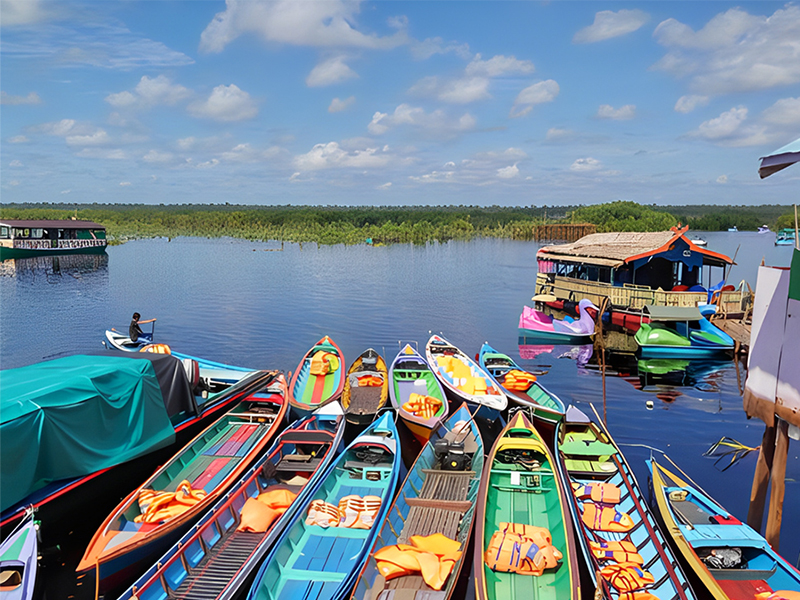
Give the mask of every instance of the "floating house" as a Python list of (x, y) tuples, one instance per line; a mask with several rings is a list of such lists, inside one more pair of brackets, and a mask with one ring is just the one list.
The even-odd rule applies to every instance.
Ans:
[(62, 219), (64, 220), (0, 220), (0, 259), (66, 254), (104, 253), (107, 243), (105, 226), (90, 221)]
[(674, 227), (665, 232), (647, 232), (598, 233), (585, 236), (572, 243), (546, 246), (537, 252), (538, 271), (536, 285), (536, 294), (555, 296), (557, 300), (577, 301), (586, 297), (599, 307), (607, 297), (614, 307), (628, 309), (642, 309), (644, 305), (693, 306), (711, 301), (719, 301), (722, 311), (732, 313), (742, 312), (750, 293), (727, 288), (719, 292), (727, 267), (733, 264), (733, 260), (727, 256), (699, 246), (686, 236), (689, 227), (679, 228)]

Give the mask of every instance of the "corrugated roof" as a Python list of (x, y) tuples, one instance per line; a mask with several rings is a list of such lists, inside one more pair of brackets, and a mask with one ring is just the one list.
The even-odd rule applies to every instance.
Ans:
[(655, 305), (645, 305), (644, 309), (650, 316), (652, 321), (696, 321), (702, 319), (702, 315), (697, 307), (683, 307)]
[(20, 220), (0, 219), (0, 224), (11, 227), (26, 228), (52, 228), (75, 229), (91, 228), (94, 229), (105, 229), (105, 226), (91, 221), (66, 219), (48, 220)]

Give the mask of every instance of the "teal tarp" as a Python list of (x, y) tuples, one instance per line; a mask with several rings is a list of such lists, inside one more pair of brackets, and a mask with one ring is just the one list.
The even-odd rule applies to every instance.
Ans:
[(52, 481), (83, 476), (137, 457), (175, 442), (175, 433), (166, 409), (154, 368), (150, 361), (98, 356), (70, 356), (25, 367), (0, 371), (0, 510), (4, 510)]

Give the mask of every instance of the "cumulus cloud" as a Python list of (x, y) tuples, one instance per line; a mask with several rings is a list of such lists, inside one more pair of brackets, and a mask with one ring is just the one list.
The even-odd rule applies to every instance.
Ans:
[(147, 108), (158, 105), (165, 105), (172, 106), (192, 96), (191, 91), (181, 85), (172, 83), (170, 79), (162, 75), (152, 78), (143, 75), (133, 91), (124, 91), (108, 95), (104, 100), (116, 108)]
[(124, 160), (128, 159), (128, 155), (121, 149), (113, 149), (90, 147), (86, 147), (76, 154), (77, 157), (110, 160)]
[(570, 170), (574, 172), (588, 172), (597, 171), (602, 168), (602, 163), (597, 159), (590, 157), (580, 158), (574, 161), (574, 163), (570, 166)]
[(19, 96), (7, 94), (5, 91), (0, 91), (0, 105), (33, 105), (42, 103), (40, 96), (35, 92), (31, 92), (26, 96)]
[(300, 46), (378, 49), (389, 49), (408, 42), (408, 37), (404, 30), (396, 31), (393, 35), (385, 36), (362, 32), (357, 27), (359, 2), (344, 0), (333, 0), (326, 2), (298, 2), (294, 0), (280, 0), (262, 3), (243, 0), (226, 0), (226, 10), (217, 14), (201, 34), (200, 50), (206, 52), (220, 52), (230, 43), (243, 34), (254, 33), (268, 42)]
[(601, 119), (620, 120), (628, 120), (634, 118), (635, 114), (635, 105), (627, 105), (623, 106), (618, 109), (614, 109), (612, 106), (605, 104), (598, 107), (597, 117)]
[(629, 10), (623, 9), (617, 12), (609, 11), (601, 11), (596, 14), (593, 24), (578, 31), (573, 38), (573, 42), (581, 44), (597, 42), (621, 36), (635, 31), (642, 27), (648, 20), (648, 15), (640, 10)]
[(413, 58), (420, 60), (425, 60), (437, 54), (443, 54), (454, 53), (458, 56), (465, 59), (469, 59), (471, 55), (468, 44), (453, 42), (445, 43), (441, 37), (429, 38), (422, 41), (416, 40), (410, 40), (410, 48)]
[(343, 100), (342, 100), (337, 97), (332, 100), (328, 108), (328, 113), (335, 113), (344, 111), (355, 103), (355, 96), (351, 96)]
[(336, 142), (330, 142), (326, 144), (317, 144), (307, 153), (295, 157), (293, 163), (295, 167), (301, 171), (308, 171), (335, 168), (373, 168), (382, 167), (389, 163), (390, 157), (379, 148), (366, 148), (362, 150), (346, 151)]
[(512, 56), (507, 57), (502, 55), (497, 55), (487, 60), (482, 60), (481, 54), (476, 54), (474, 58), (467, 66), (465, 70), (466, 75), (474, 77), (481, 77), (494, 78), (507, 75), (520, 74), (529, 74), (534, 72), (535, 68), (532, 62), (528, 60), (520, 60)]
[(667, 49), (667, 54), (652, 67), (680, 78), (689, 77), (690, 88), (697, 94), (714, 95), (762, 90), (780, 86), (796, 85), (800, 80), (800, 62), (797, 58), (800, 35), (800, 7), (790, 4), (768, 16), (752, 15), (740, 8), (733, 8), (715, 16), (703, 27), (697, 31), (673, 18), (664, 21), (658, 25), (654, 33), (655, 40)]
[(173, 154), (168, 152), (163, 152), (153, 149), (152, 149), (141, 158), (148, 163), (167, 163), (173, 161)]
[(438, 183), (455, 182), (455, 172), (451, 171), (446, 171), (442, 172), (438, 171), (431, 171), (433, 172), (417, 176), (409, 176), (410, 180), (420, 183)]
[(338, 56), (327, 59), (314, 67), (306, 79), (306, 84), (310, 87), (320, 87), (335, 84), (350, 79), (359, 77), (344, 61), (346, 57), (342, 56)]
[(382, 190), (386, 190), (390, 188), (392, 186), (392, 182), (388, 182), (377, 186), (376, 190), (377, 189)]
[(8, 139), (8, 143), (14, 143), (12, 144), (21, 143), (25, 143), (29, 141), (29, 140), (26, 136), (22, 135), (18, 135)]
[(258, 109), (255, 103), (248, 93), (242, 90), (234, 84), (226, 86), (222, 85), (215, 87), (207, 100), (195, 102), (189, 105), (189, 113), (196, 117), (207, 118), (224, 122), (232, 122), (250, 119), (257, 115)]
[(428, 113), (424, 109), (406, 104), (400, 104), (392, 114), (378, 112), (374, 113), (372, 120), (368, 126), (369, 132), (376, 135), (382, 134), (392, 128), (405, 125), (423, 129), (429, 133), (437, 135), (454, 135), (474, 128), (476, 121), (470, 114), (466, 113), (459, 118), (451, 118), (444, 111), (438, 110)]
[(105, 130), (99, 129), (90, 135), (66, 135), (65, 138), (66, 143), (71, 146), (94, 146), (105, 145), (110, 142), (110, 138)]
[(545, 140), (549, 142), (555, 142), (562, 141), (570, 139), (574, 136), (574, 132), (568, 129), (558, 128), (553, 127), (553, 128), (548, 129), (545, 136)]
[(768, 123), (780, 126), (784, 125), (795, 126), (800, 125), (800, 97), (796, 98), (787, 98), (778, 100), (770, 107), (765, 110), (762, 114), (763, 119)]
[(519, 176), (519, 170), (516, 163), (512, 165), (508, 166), (497, 169), (497, 177), (504, 179), (511, 179)]
[(39, 0), (0, 0), (0, 12), (2, 15), (2, 27), (21, 25), (26, 25), (35, 23), (48, 19), (49, 13), (43, 9), (43, 3)]
[(560, 87), (556, 81), (551, 79), (536, 83), (522, 90), (518, 95), (510, 112), (510, 117), (521, 117), (527, 115), (533, 108), (536, 105), (553, 101), (558, 95), (560, 91)]
[(677, 112), (683, 113), (685, 114), (691, 112), (698, 107), (707, 105), (709, 101), (709, 97), (700, 95), (683, 95), (676, 103), (674, 109)]
[(740, 127), (747, 118), (748, 114), (748, 109), (742, 106), (731, 109), (721, 114), (720, 116), (702, 123), (695, 132), (696, 136), (708, 140), (719, 140), (725, 138), (730, 138)]

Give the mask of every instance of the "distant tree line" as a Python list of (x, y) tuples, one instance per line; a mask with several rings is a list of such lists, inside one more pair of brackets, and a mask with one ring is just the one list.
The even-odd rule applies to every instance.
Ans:
[(75, 217), (100, 223), (105, 226), (112, 243), (138, 238), (190, 236), (213, 237), (227, 236), (252, 240), (357, 244), (370, 240), (375, 244), (440, 242), (484, 236), (520, 240), (531, 240), (535, 226), (544, 223), (594, 223), (600, 231), (662, 231), (680, 223), (702, 230), (724, 230), (735, 225), (741, 230), (754, 229), (765, 223), (773, 227), (789, 226), (791, 206), (729, 207), (708, 205), (658, 207), (627, 201), (616, 201), (600, 205), (547, 207), (409, 206), (398, 207), (376, 206), (351, 207), (339, 206), (260, 206), (242, 205), (46, 204), (8, 204), (0, 206), (0, 217), (8, 219), (58, 219)]

